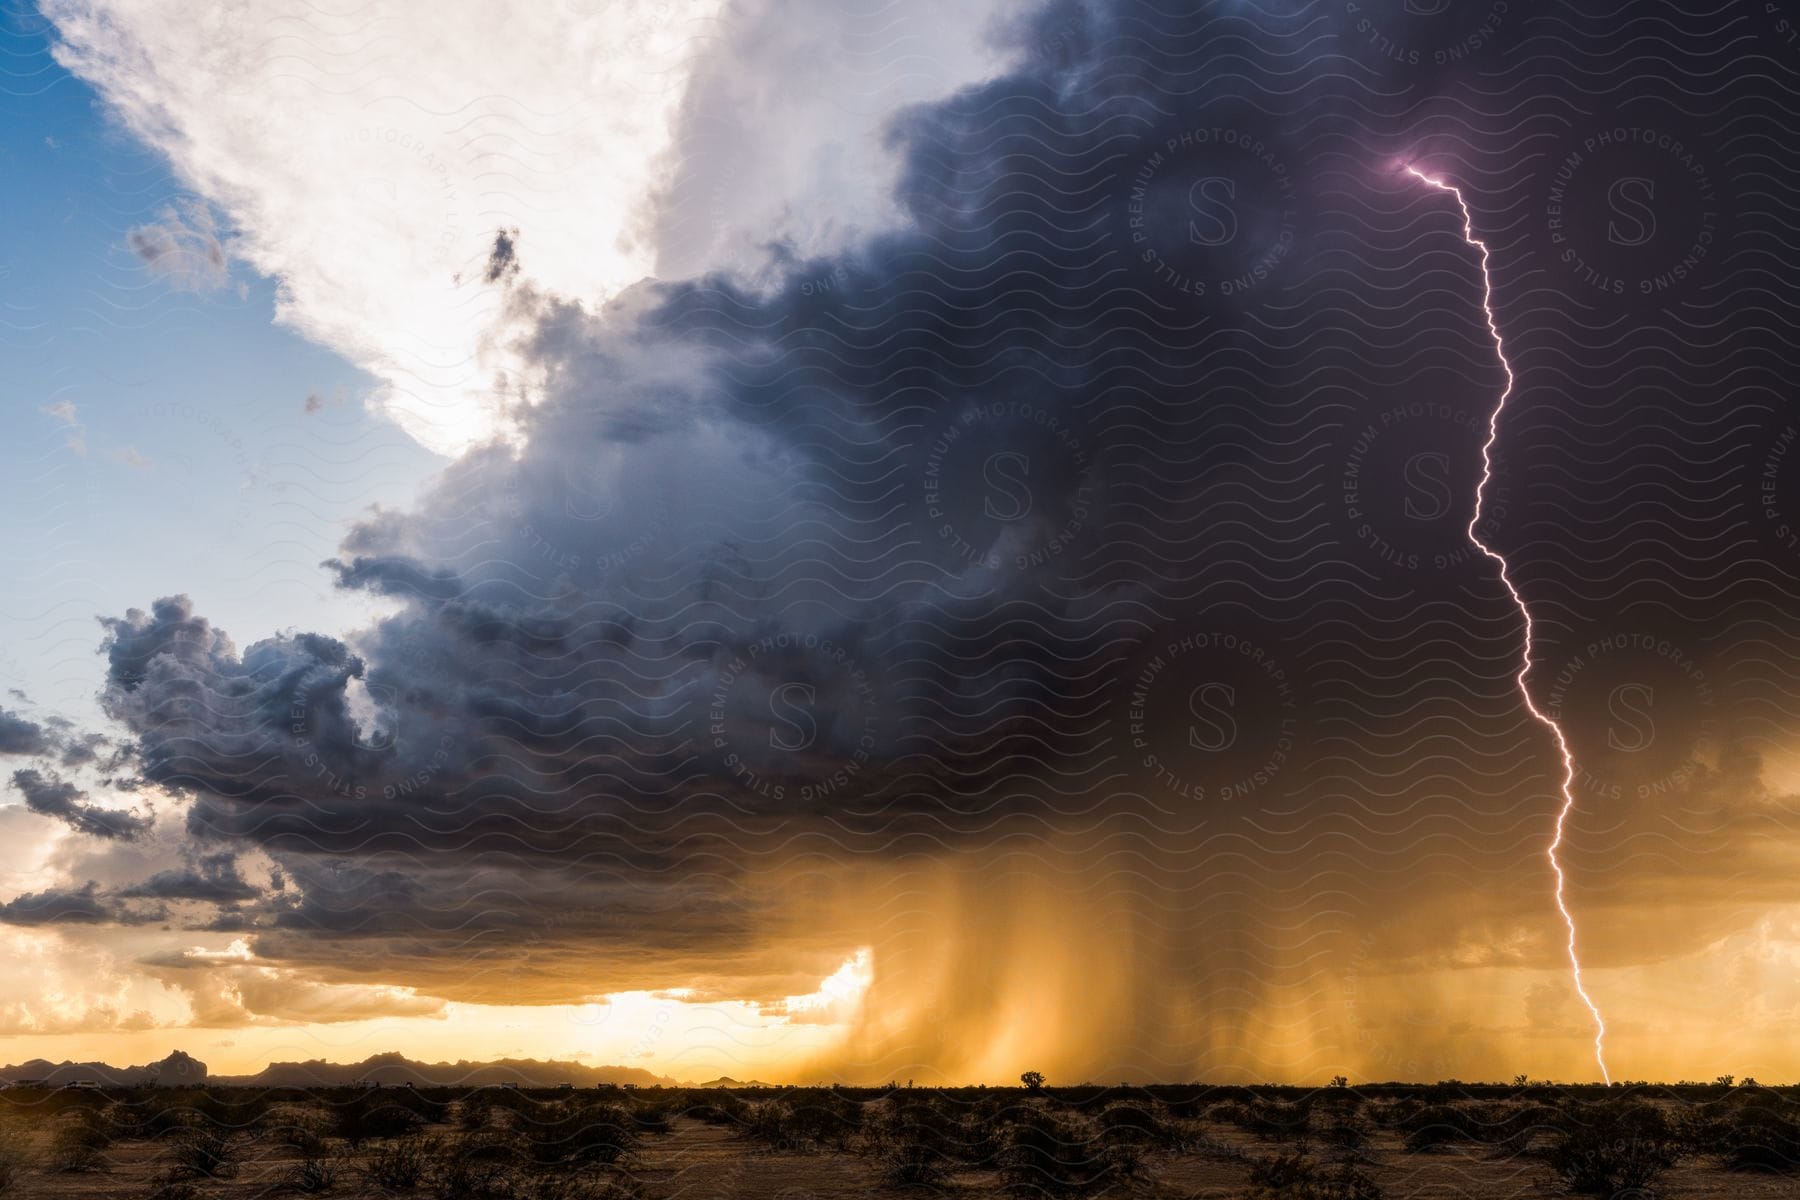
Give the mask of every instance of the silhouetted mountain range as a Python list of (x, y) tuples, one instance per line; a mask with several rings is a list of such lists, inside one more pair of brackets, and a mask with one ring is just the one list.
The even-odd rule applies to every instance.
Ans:
[(79, 1063), (68, 1061), (56, 1063), (38, 1059), (0, 1068), (0, 1083), (8, 1084), (32, 1081), (55, 1085), (83, 1082), (93, 1082), (125, 1086), (141, 1086), (155, 1084), (175, 1085), (199, 1083), (208, 1079), (206, 1064), (181, 1051), (175, 1051), (159, 1062), (139, 1066), (117, 1067), (98, 1062)]
[[(612, 1065), (594, 1066), (573, 1062), (508, 1059), (487, 1062), (425, 1063), (413, 1061), (396, 1052), (377, 1054), (359, 1063), (340, 1064), (318, 1060), (274, 1063), (250, 1075), (213, 1075), (204, 1063), (178, 1050), (159, 1062), (140, 1066), (118, 1067), (103, 1063), (51, 1062), (39, 1059), (0, 1068), (0, 1083), (40, 1082), (57, 1085), (88, 1081), (119, 1086), (172, 1085), (201, 1083), (269, 1087), (333, 1086), (372, 1081), (385, 1085), (450, 1086), (515, 1083), (525, 1086), (554, 1086), (563, 1082), (587, 1088), (602, 1083), (654, 1086), (684, 1086), (683, 1082), (639, 1068)], [(723, 1080), (703, 1086), (732, 1086), (732, 1081)]]

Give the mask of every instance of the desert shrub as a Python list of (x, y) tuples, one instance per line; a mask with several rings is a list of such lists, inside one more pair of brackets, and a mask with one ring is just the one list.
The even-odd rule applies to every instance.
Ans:
[(321, 1116), (313, 1112), (290, 1112), (280, 1119), (270, 1118), (265, 1136), (267, 1140), (278, 1146), (294, 1150), (304, 1157), (322, 1154), (328, 1149), (326, 1126)]
[(145, 1200), (203, 1200), (204, 1194), (191, 1180), (164, 1175), (155, 1180), (150, 1188), (145, 1194)]
[(287, 1173), (285, 1184), (291, 1190), (306, 1194), (319, 1194), (331, 1191), (337, 1184), (340, 1173), (340, 1163), (336, 1155), (326, 1151), (307, 1154)]
[(506, 1138), (490, 1136), (466, 1136), (441, 1147), (435, 1155), (428, 1176), (429, 1186), (438, 1200), (513, 1200), (516, 1184), (514, 1169), (518, 1155)]
[(458, 1112), (457, 1121), (458, 1127), (466, 1131), (476, 1132), (490, 1127), (493, 1123), (496, 1107), (485, 1093), (478, 1093), (462, 1099)]
[(1437, 1104), (1423, 1107), (1399, 1120), (1399, 1126), (1406, 1134), (1403, 1148), (1412, 1153), (1431, 1151), (1449, 1145), (1481, 1141), (1485, 1126), (1478, 1116), (1464, 1108), (1447, 1104)]
[(1180, 1120), (1194, 1120), (1203, 1117), (1206, 1107), (1204, 1093), (1196, 1092), (1187, 1095), (1165, 1100), (1165, 1108), (1171, 1117)]
[(915, 1145), (922, 1148), (918, 1155), (933, 1156), (946, 1160), (964, 1160), (968, 1156), (970, 1144), (975, 1138), (962, 1118), (942, 1100), (920, 1096), (900, 1095), (889, 1100), (864, 1122), (866, 1140), (879, 1152), (898, 1146)]
[(1018, 1121), (1030, 1118), (1041, 1110), (1034, 1104), (1018, 1098), (1017, 1093), (1003, 1093), (979, 1103), (958, 1121), (962, 1162), (988, 1170), (998, 1165), (999, 1157), (1005, 1147), (1010, 1127)]
[(1183, 1151), (1200, 1157), (1218, 1160), (1235, 1161), (1245, 1161), (1249, 1156), (1248, 1152), (1239, 1145), (1217, 1137), (1205, 1131), (1195, 1131), (1188, 1134), (1184, 1142)]
[(613, 1164), (637, 1145), (639, 1126), (634, 1113), (614, 1104), (603, 1102), (568, 1102), (551, 1106), (520, 1125), (532, 1158), (539, 1163), (549, 1165), (605, 1166)]
[(1313, 1179), (1317, 1173), (1317, 1167), (1309, 1158), (1299, 1154), (1287, 1154), (1260, 1159), (1253, 1163), (1249, 1172), (1249, 1181), (1253, 1186), (1273, 1192), (1285, 1192)]
[(389, 1191), (403, 1191), (417, 1188), (426, 1178), (429, 1166), (444, 1148), (436, 1139), (415, 1135), (408, 1135), (376, 1146), (363, 1154), (359, 1172), (372, 1186)]
[(360, 1091), (337, 1103), (331, 1110), (330, 1123), (331, 1133), (355, 1147), (371, 1139), (401, 1137), (418, 1129), (425, 1121), (408, 1089), (369, 1089)]
[(1684, 1108), (1673, 1113), (1669, 1119), (1675, 1138), (1685, 1153), (1695, 1155), (1723, 1154), (1727, 1152), (1728, 1133), (1734, 1123), (1728, 1112), (1718, 1105), (1704, 1104)]
[(1385, 1193), (1371, 1176), (1346, 1163), (1317, 1179), (1311, 1186), (1310, 1194), (1305, 1200), (1385, 1200)]
[(1549, 1148), (1547, 1158), (1569, 1191), (1611, 1198), (1625, 1192), (1643, 1191), (1680, 1156), (1673, 1128), (1661, 1112), (1649, 1105), (1626, 1101), (1598, 1104), (1565, 1114), (1565, 1127), (1559, 1139)]
[(862, 1104), (836, 1091), (827, 1089), (800, 1089), (783, 1098), (787, 1112), (783, 1125), (789, 1140), (814, 1147), (829, 1145), (844, 1148), (861, 1129), (864, 1115)]
[(660, 1135), (668, 1134), (672, 1130), (676, 1107), (674, 1103), (667, 1101), (640, 1102), (632, 1107), (631, 1114), (638, 1131), (645, 1134)]
[(248, 1130), (264, 1123), (277, 1103), (270, 1093), (234, 1088), (183, 1089), (190, 1111), (200, 1120), (217, 1128), (235, 1131)]
[(538, 1102), (525, 1090), (507, 1087), (483, 1087), (470, 1099), (476, 1099), (482, 1106), (512, 1113), (516, 1115), (528, 1115), (538, 1106)]
[(70, 1173), (96, 1170), (106, 1165), (104, 1153), (116, 1139), (116, 1130), (104, 1112), (92, 1110), (79, 1110), (72, 1113), (60, 1124), (51, 1140), (50, 1163), (55, 1170)]
[(1259, 1200), (1383, 1200), (1383, 1192), (1372, 1178), (1348, 1162), (1326, 1171), (1303, 1155), (1288, 1154), (1260, 1160), (1251, 1166), (1249, 1179)]
[(1319, 1132), (1324, 1143), (1340, 1154), (1349, 1157), (1361, 1156), (1368, 1150), (1372, 1137), (1372, 1130), (1369, 1122), (1355, 1106), (1335, 1106), (1325, 1117)]
[(152, 1090), (134, 1097), (131, 1102), (117, 1106), (113, 1109), (113, 1119), (121, 1137), (157, 1139), (179, 1135), (202, 1121), (187, 1092), (180, 1090)]
[(772, 1147), (781, 1145), (787, 1140), (786, 1125), (789, 1114), (785, 1106), (775, 1101), (765, 1101), (750, 1105), (744, 1117), (740, 1132), (746, 1138)]
[(1713, 1139), (1716, 1149), (1723, 1157), (1727, 1166), (1734, 1170), (1785, 1173), (1800, 1171), (1800, 1118), (1793, 1113), (1762, 1105), (1747, 1105), (1731, 1116), (1719, 1120)]
[(1097, 1113), (1097, 1122), (1103, 1139), (1110, 1145), (1132, 1145), (1147, 1151), (1172, 1151), (1178, 1149), (1184, 1140), (1181, 1130), (1165, 1118), (1153, 1101), (1142, 1101), (1133, 1099), (1111, 1104)]
[(688, 1094), (686, 1115), (710, 1125), (739, 1125), (748, 1112), (749, 1104), (741, 1097), (728, 1091), (720, 1090)]
[(1540, 1134), (1556, 1131), (1561, 1117), (1556, 1110), (1540, 1103), (1496, 1105), (1491, 1114), (1492, 1120), (1481, 1129), (1482, 1139), (1506, 1154), (1519, 1154), (1529, 1150), (1535, 1138)]
[(232, 1178), (237, 1172), (239, 1148), (234, 1133), (205, 1127), (194, 1127), (186, 1130), (174, 1143), (170, 1156), (173, 1162), (171, 1173), (176, 1178), (201, 1178), (219, 1180)]
[(1130, 1182), (1143, 1174), (1142, 1159), (1131, 1146), (1106, 1147), (1073, 1119), (1042, 1110), (1025, 1109), (1006, 1128), (1005, 1144), (999, 1156), (1002, 1183), (1011, 1194), (1031, 1197), (1091, 1195), (1112, 1185)]
[(949, 1157), (937, 1146), (923, 1139), (908, 1138), (887, 1142), (876, 1154), (881, 1176), (889, 1185), (936, 1188), (942, 1186), (948, 1181), (951, 1165)]
[(1231, 1114), (1232, 1122), (1246, 1132), (1262, 1140), (1282, 1142), (1303, 1142), (1310, 1130), (1311, 1110), (1306, 1105), (1270, 1100), (1259, 1100), (1247, 1106), (1235, 1106), (1236, 1111)]
[(8, 1194), (14, 1190), (27, 1165), (27, 1157), (23, 1140), (10, 1130), (0, 1130), (0, 1194)]
[(1405, 1129), (1413, 1118), (1428, 1106), (1415, 1097), (1407, 1096), (1390, 1101), (1371, 1105), (1369, 1109), (1369, 1115), (1373, 1123), (1380, 1128), (1395, 1130)]

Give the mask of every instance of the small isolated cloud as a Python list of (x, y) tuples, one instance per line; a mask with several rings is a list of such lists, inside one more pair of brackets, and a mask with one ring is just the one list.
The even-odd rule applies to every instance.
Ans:
[(517, 256), (517, 240), (520, 232), (516, 228), (511, 230), (501, 229), (496, 234), (485, 270), (486, 282), (493, 283), (517, 274), (519, 270), (519, 262)]
[(187, 900), (218, 904), (232, 904), (253, 900), (261, 893), (242, 876), (234, 859), (229, 854), (207, 856), (186, 867), (159, 872), (143, 882), (119, 892), (120, 897), (131, 899)]
[(304, 411), (309, 414), (320, 412), (329, 407), (339, 407), (346, 403), (347, 397), (344, 389), (340, 386), (332, 391), (328, 397), (317, 392), (309, 392), (304, 403)]
[(222, 288), (228, 281), (229, 271), (225, 251), (218, 237), (215, 222), (205, 206), (196, 202), (186, 201), (164, 209), (158, 222), (135, 227), (127, 232), (127, 244), (149, 270), (178, 291), (205, 292)]
[(40, 725), (0, 708), (0, 754), (19, 755), (37, 755), (46, 753), (53, 747), (49, 735)]
[(154, 823), (150, 817), (130, 812), (104, 808), (87, 803), (86, 794), (73, 784), (32, 769), (24, 769), (13, 773), (12, 783), (25, 797), (27, 807), (35, 812), (64, 821), (78, 832), (113, 840), (134, 840)]
[(91, 880), (78, 889), (47, 889), (41, 892), (24, 894), (0, 906), (0, 922), (24, 926), (34, 926), (58, 924), (96, 924), (118, 920), (120, 915), (100, 896), (97, 883)]
[(146, 470), (154, 465), (154, 461), (144, 455), (131, 445), (122, 449), (111, 451), (109, 457), (123, 464), (136, 469)]
[(79, 453), (84, 453), (86, 448), (84, 428), (79, 419), (77, 406), (72, 402), (65, 399), (41, 407), (40, 411), (54, 418), (66, 427), (65, 441), (69, 448)]

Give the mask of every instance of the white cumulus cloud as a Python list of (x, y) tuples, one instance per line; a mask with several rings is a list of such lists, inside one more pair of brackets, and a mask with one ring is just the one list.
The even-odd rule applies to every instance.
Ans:
[(649, 273), (653, 250), (631, 235), (636, 213), (655, 186), (694, 55), (707, 44), (723, 0), (580, 0), (511, 6), (460, 0), (389, 0), (379, 5), (330, 6), (292, 0), (50, 0), (44, 7), (59, 30), (58, 60), (97, 89), (128, 128), (169, 158), (188, 186), (220, 208), (232, 223), (231, 251), (280, 283), (278, 319), (349, 358), (382, 381), (377, 403), (425, 445), (453, 453), (501, 428), (498, 379), (517, 377), (497, 330), (504, 280), (490, 282), (486, 268), (499, 230), (515, 231), (522, 275), (546, 290), (598, 300)]

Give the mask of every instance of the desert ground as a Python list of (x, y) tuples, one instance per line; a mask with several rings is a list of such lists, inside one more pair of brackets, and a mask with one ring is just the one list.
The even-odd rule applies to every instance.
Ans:
[(306, 1195), (418, 1197), (422, 1200), (817, 1200), (838, 1196), (1048, 1197), (1128, 1196), (1276, 1200), (1378, 1200), (1396, 1198), (1596, 1196), (1616, 1200), (1789, 1197), (1800, 1193), (1800, 1089), (1745, 1084), (1565, 1088), (1524, 1083), (1310, 1089), (1209, 1087), (624, 1089), (436, 1088), (11, 1088), (0, 1094), (0, 1197), (195, 1199)]

